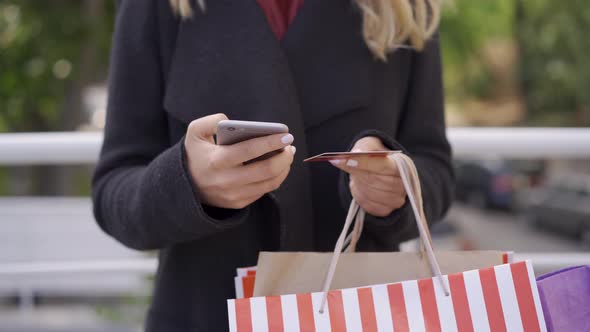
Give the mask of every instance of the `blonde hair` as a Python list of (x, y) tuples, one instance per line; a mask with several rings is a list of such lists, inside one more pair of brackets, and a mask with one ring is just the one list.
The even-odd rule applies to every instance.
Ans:
[[(363, 14), (363, 35), (366, 45), (377, 58), (386, 61), (388, 53), (400, 47), (404, 47), (405, 42), (409, 42), (409, 46), (417, 50), (422, 50), (426, 42), (435, 32), (439, 25), (442, 0), (355, 0)], [(169, 0), (174, 10), (184, 18), (192, 17), (193, 12), (189, 0)], [(205, 10), (205, 0), (196, 0), (201, 10)]]

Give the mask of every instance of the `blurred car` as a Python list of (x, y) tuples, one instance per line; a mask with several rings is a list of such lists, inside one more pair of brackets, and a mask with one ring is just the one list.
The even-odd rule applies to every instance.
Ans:
[(549, 181), (546, 185), (530, 191), (522, 197), (522, 205), (524, 217), (527, 222), (532, 225), (546, 228), (560, 233), (587, 240), (590, 240), (590, 175), (580, 174), (571, 174), (566, 176), (562, 176)]
[(507, 167), (511, 169), (516, 174), (515, 185), (515, 189), (520, 191), (541, 185), (545, 180), (547, 165), (546, 161), (537, 159), (517, 160), (510, 159), (505, 161)]
[(455, 160), (456, 182), (456, 195), (458, 199), (479, 208), (511, 210), (516, 207), (518, 193), (537, 186), (542, 183), (545, 176), (546, 163), (542, 160), (478, 159), (467, 160)]
[(455, 162), (456, 182), (456, 198), (461, 201), (466, 202), (476, 207), (481, 208), (512, 209), (514, 202), (514, 196), (516, 173), (502, 160), (459, 160)]

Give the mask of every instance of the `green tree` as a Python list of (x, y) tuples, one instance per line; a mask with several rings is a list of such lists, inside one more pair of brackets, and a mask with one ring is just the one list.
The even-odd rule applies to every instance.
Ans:
[(590, 61), (588, 57), (590, 53), (590, 39), (587, 34), (590, 23), (590, 7), (585, 0), (564, 0), (560, 1), (540, 0), (517, 0), (516, 27), (516, 35), (520, 46), (521, 54), (520, 76), (528, 108), (529, 123), (537, 125), (586, 126), (590, 125)]
[[(83, 89), (90, 84), (104, 81), (114, 14), (114, 5), (112, 0), (54, 0), (50, 1), (28, 0), (1, 0), (0, 5), (0, 132), (75, 130), (84, 120), (82, 93)], [(30, 193), (41, 194), (58, 192), (62, 193), (71, 192), (75, 187), (70, 173), (72, 168), (34, 167), (23, 169), (13, 170), (13, 178), (19, 177), (28, 179)]]
[(498, 38), (512, 38), (512, 20), (513, 0), (476, 1), (470, 0), (454, 0), (444, 8), (440, 31), (445, 74), (445, 82), (448, 100), (459, 100), (469, 97), (488, 97), (493, 83), (491, 76), (482, 60), (480, 52), (485, 43), (491, 39)]
[(590, 40), (586, 35), (590, 22), (590, 8), (584, 0), (553, 1), (549, 0), (506, 0), (486, 1), (454, 0), (444, 12), (441, 28), (441, 36), (445, 69), (445, 80), (448, 100), (459, 103), (466, 99), (490, 100), (497, 97), (498, 86), (504, 84), (491, 70), (481, 50), (494, 39), (513, 40), (518, 52), (518, 63), (510, 74), (516, 78), (515, 93), (523, 95), (527, 110), (523, 125), (575, 126), (590, 126), (590, 96), (587, 92), (590, 81)]
[(69, 0), (57, 0), (49, 1), (27, 0), (9, 1), (5, 0), (0, 3), (0, 119), (3, 131), (31, 131), (72, 130), (83, 120), (82, 116), (81, 89), (90, 83), (105, 80), (106, 67), (113, 13), (112, 1), (96, 0), (73, 1)]

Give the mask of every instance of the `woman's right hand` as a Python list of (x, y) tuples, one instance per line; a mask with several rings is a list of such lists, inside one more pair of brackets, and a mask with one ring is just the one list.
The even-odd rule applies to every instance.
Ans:
[[(295, 147), (290, 145), (294, 139), (291, 134), (278, 134), (253, 139), (231, 145), (224, 146), (215, 144), (214, 137), (219, 122), (228, 118), (223, 114), (216, 114), (196, 119), (189, 124), (184, 143), (187, 157), (189, 171), (193, 181), (198, 189), (202, 203), (212, 206), (231, 209), (241, 209), (251, 204), (267, 193), (278, 189), (288, 175), (295, 151)], [(283, 148), (282, 152), (268, 159), (244, 165), (244, 162)]]

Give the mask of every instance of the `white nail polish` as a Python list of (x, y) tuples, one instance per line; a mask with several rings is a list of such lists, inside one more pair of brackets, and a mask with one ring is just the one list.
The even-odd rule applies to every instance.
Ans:
[(346, 164), (347, 166), (352, 167), (357, 167), (358, 165), (358, 161), (353, 159), (349, 159)]
[(291, 149), (294, 156), (296, 154), (296, 150), (297, 150), (295, 146), (291, 146)]
[(286, 135), (281, 137), (281, 142), (284, 144), (291, 144), (294, 140), (294, 139), (293, 135), (289, 134)]
[(337, 159), (335, 160), (329, 160), (329, 162), (333, 165), (338, 165), (342, 163), (342, 160)]

